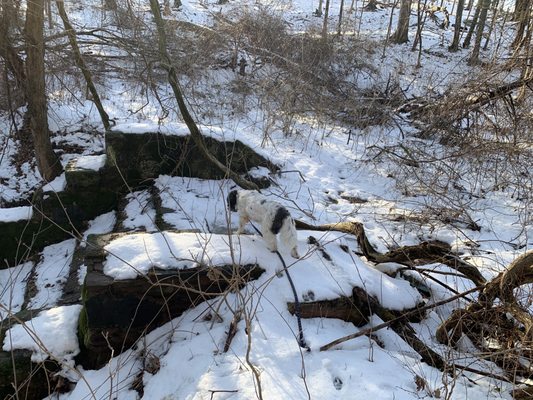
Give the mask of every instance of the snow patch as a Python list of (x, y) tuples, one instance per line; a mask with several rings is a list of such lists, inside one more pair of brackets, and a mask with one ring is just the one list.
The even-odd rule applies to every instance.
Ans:
[(0, 222), (15, 222), (23, 220), (31, 220), (33, 213), (33, 208), (30, 206), (19, 206), (21, 207), (4, 208), (0, 208)]
[(56, 359), (66, 362), (73, 362), (73, 358), (79, 353), (79, 347), (77, 337), (77, 331), (78, 319), (82, 306), (80, 305), (69, 305), (50, 309), (42, 312), (36, 317), (22, 325), (16, 324), (6, 332), (3, 344), (3, 350), (8, 351), (19, 349), (27, 349), (32, 351), (31, 362), (41, 362), (47, 359), (50, 355)]
[(42, 187), (43, 192), (61, 192), (65, 189), (66, 185), (66, 175), (67, 174), (63, 173), (57, 177), (52, 181)]
[(104, 167), (106, 160), (106, 154), (100, 155), (90, 155), (82, 156), (76, 159), (76, 168), (81, 169), (97, 171)]
[(73, 254), (76, 246), (76, 239), (70, 239), (65, 241), (45, 247), (42, 253), (41, 261), (37, 265), (35, 270), (36, 274), (35, 285), (37, 289), (37, 294), (30, 300), (27, 309), (39, 309), (48, 308), (56, 305), (61, 296), (63, 287), (68, 277)]
[(2, 320), (12, 313), (15, 313), (21, 310), (21, 307), (24, 301), (24, 294), (28, 277), (31, 272), (33, 266), (33, 262), (27, 262), (11, 268), (0, 270), (0, 320)]

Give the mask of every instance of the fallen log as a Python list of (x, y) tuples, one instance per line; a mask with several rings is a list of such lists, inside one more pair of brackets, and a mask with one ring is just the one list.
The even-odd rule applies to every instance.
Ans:
[(466, 88), (458, 92), (454, 91), (450, 94), (444, 95), (430, 101), (416, 98), (410, 100), (396, 109), (397, 112), (404, 113), (409, 113), (411, 117), (425, 122), (429, 119), (432, 123), (428, 125), (422, 134), (433, 131), (437, 126), (451, 126), (456, 122), (464, 118), (470, 113), (477, 110), (490, 103), (504, 98), (514, 91), (525, 87), (529, 87), (533, 81), (533, 77), (528, 77), (519, 79), (499, 86), (491, 85), (486, 85), (481, 90), (479, 84), (474, 87)]
[[(328, 300), (320, 302), (301, 303), (300, 316), (303, 318), (318, 318), (323, 317), (338, 318), (348, 322), (352, 322), (357, 326), (362, 326), (368, 322), (368, 318), (371, 314), (375, 314), (385, 321), (389, 321), (391, 329), (395, 332), (413, 348), (421, 357), (426, 363), (437, 368), (444, 371), (446, 364), (442, 357), (435, 352), (416, 337), (414, 330), (408, 324), (409, 320), (418, 322), (423, 318), (424, 314), (419, 311), (422, 307), (418, 307), (410, 310), (405, 310), (401, 312), (388, 310), (381, 305), (377, 299), (370, 295), (364, 290), (354, 286), (351, 298), (341, 298), (334, 300)], [(288, 306), (289, 311), (294, 314), (294, 303), (289, 303)], [(325, 350), (330, 347), (324, 346), (319, 350)]]
[[(362, 326), (368, 323), (368, 317), (370, 314), (368, 310), (362, 309), (355, 304), (356, 302), (353, 297), (345, 297), (344, 296), (336, 299), (319, 301), (305, 302), (300, 303), (300, 318), (334, 318), (353, 323), (356, 326)], [(290, 302), (287, 305), (289, 312), (294, 315), (296, 311), (295, 303)]]
[(485, 283), (485, 279), (476, 267), (462, 260), (451, 252), (451, 248), (447, 243), (437, 241), (431, 242), (423, 242), (418, 245), (408, 246), (403, 246), (397, 249), (392, 250), (384, 254), (380, 253), (372, 246), (367, 237), (364, 228), (362, 224), (357, 222), (343, 222), (316, 226), (297, 220), (295, 221), (297, 229), (324, 231), (337, 231), (355, 235), (362, 254), (371, 262), (378, 263), (393, 262), (410, 266), (433, 263), (441, 263), (450, 267), (458, 271), (478, 285)]
[[(353, 295), (354, 303), (366, 304), (359, 312), (368, 315), (374, 313), (384, 320), (382, 324), (362, 330), (357, 333), (343, 337), (320, 347), (320, 351), (325, 351), (341, 343), (364, 335), (370, 336), (379, 330), (388, 327), (397, 334), (420, 355), (422, 361), (448, 374), (458, 372), (469, 372), (508, 382), (513, 382), (512, 378), (449, 362), (418, 338), (415, 331), (409, 326), (409, 322), (417, 322), (424, 315), (425, 311), (458, 299), (480, 289), (476, 287), (445, 300), (422, 307), (418, 307), (408, 311), (398, 312), (393, 312), (382, 307), (376, 299), (370, 296), (363, 290), (359, 288), (354, 288)], [(321, 317), (330, 317), (339, 318), (353, 323), (353, 311), (348, 312), (334, 311), (332, 306), (336, 304), (344, 304), (336, 299), (323, 302), (302, 303), (302, 317), (308, 318)], [(289, 312), (294, 313), (294, 304), (288, 303)], [(325, 306), (320, 308), (319, 303)]]
[(469, 294), (479, 290), (481, 288), (477, 287), (436, 303), (433, 303), (404, 313), (394, 318), (377, 325), (346, 336), (335, 340), (327, 344), (320, 347), (320, 351), (324, 351), (344, 342), (350, 340), (363, 336), (369, 335), (377, 331), (387, 327), (401, 319), (409, 319), (412, 314), (418, 315), (436, 307), (443, 305), (456, 300)]

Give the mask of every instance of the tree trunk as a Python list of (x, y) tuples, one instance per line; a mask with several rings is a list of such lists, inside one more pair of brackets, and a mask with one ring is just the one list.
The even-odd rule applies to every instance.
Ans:
[(465, 39), (463, 43), (463, 48), (468, 48), (470, 45), (471, 40), (475, 29), (477, 25), (477, 21), (478, 21), (481, 8), (481, 4), (480, 4), (482, 0), (478, 0), (478, 1), (475, 12), (473, 17), (472, 22)]
[(172, 15), (171, 14), (170, 4), (170, 0), (164, 0), (163, 13), (163, 15), (168, 16)]
[[(524, 46), (526, 50), (525, 55), (525, 61), (522, 68), (521, 75), (522, 79), (527, 81), (533, 79), (533, 70), (532, 66), (533, 62), (533, 57), (531, 53), (532, 51), (532, 43), (533, 29), (530, 23), (528, 27), (527, 33), (525, 39), (526, 45)], [(524, 99), (526, 95), (526, 90), (523, 86), (519, 92), (517, 98), (520, 101)]]
[(111, 11), (116, 11), (118, 8), (116, 1), (117, 0), (104, 0), (104, 10)]
[(322, 10), (323, 4), (323, 0), (319, 0), (319, 4), (316, 10), (315, 11), (315, 16), (320, 17), (322, 16)]
[(23, 89), (24, 95), (26, 94), (24, 89), (26, 81), (26, 78), (24, 62), (15, 49), (10, 38), (10, 32), (13, 22), (16, 21), (16, 14), (17, 12), (12, 1), (13, 0), (2, 0), (1, 5), (0, 34), (0, 55), (4, 60), (10, 73), (13, 75), (16, 81), (17, 85)]
[(88, 89), (91, 93), (92, 99), (100, 115), (105, 131), (110, 129), (109, 117), (102, 105), (99, 95), (93, 82), (91, 73), (87, 67), (81, 53), (77, 42), (75, 30), (70, 23), (64, 7), (64, 0), (56, 0), (56, 4), (71, 46), (74, 53), (74, 58), (77, 65), (80, 69), (85, 79)]
[(412, 0), (401, 0), (400, 11), (397, 28), (396, 32), (391, 37), (392, 42), (399, 44), (408, 42), (409, 21), (410, 17)]
[(457, 7), (456, 16), (455, 20), (454, 35), (452, 43), (449, 47), (449, 52), (454, 52), (458, 51), (462, 25), (462, 17), (465, 4), (465, 0), (458, 0)]
[(516, 0), (515, 3), (515, 7), (512, 20), (515, 21), (522, 21), (524, 16), (524, 13), (526, 13), (530, 6), (530, 0)]
[(475, 41), (473, 50), (471, 56), (469, 60), (469, 64), (474, 65), (479, 63), (479, 55), (483, 33), (486, 23), (487, 16), (491, 1), (492, 0), (482, 0), (481, 6), (481, 10), (479, 16), (479, 20), (477, 25)]
[(516, 49), (520, 48), (522, 43), (524, 42), (523, 38), (528, 26), (531, 22), (530, 17), (532, 1), (530, 0), (517, 0), (515, 11), (513, 15), (513, 20), (518, 21), (518, 25), (515, 37), (511, 46)]
[(328, 20), (329, 14), (330, 0), (326, 0), (324, 16), (322, 31), (322, 36), (323, 40), (327, 40), (328, 30)]
[(343, 16), (344, 0), (341, 0), (339, 12), (339, 17), (338, 24), (337, 35), (339, 36), (341, 35), (342, 21)]
[(34, 0), (27, 3), (25, 31), (27, 55), (26, 64), (26, 94), (28, 105), (28, 112), (30, 119), (30, 125), (33, 137), (35, 154), (39, 171), (42, 177), (46, 181), (51, 181), (62, 172), (62, 166), (57, 156), (54, 152), (51, 146), (47, 115), (47, 104), (45, 88), (44, 43), (43, 29), (44, 21), (44, 0)]
[(421, 0), (418, 0), (417, 11), (417, 28), (414, 41), (412, 46), (411, 51), (415, 51), (418, 45), (418, 55), (417, 59), (416, 68), (421, 68), (422, 43), (422, 33), (428, 13), (424, 12), (427, 6), (427, 0), (424, 0), (424, 4), (421, 4)]
[(490, 42), (490, 38), (494, 29), (495, 24), (498, 16), (498, 12), (499, 0), (494, 0), (492, 6), (492, 15), (491, 22), (483, 48), (483, 50), (487, 50), (489, 42)]
[(52, 8), (51, 6), (52, 0), (46, 0), (46, 12), (48, 20), (48, 27), (51, 31), (53, 28)]

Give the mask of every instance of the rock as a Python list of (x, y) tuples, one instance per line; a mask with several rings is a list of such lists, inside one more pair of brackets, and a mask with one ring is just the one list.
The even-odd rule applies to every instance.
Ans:
[[(166, 135), (159, 133), (127, 134), (119, 131), (113, 131), (106, 134), (106, 146), (108, 158), (108, 166), (117, 166), (122, 175), (131, 186), (136, 187), (162, 174), (177, 176), (195, 177), (203, 179), (221, 179), (226, 178), (223, 172), (213, 165), (205, 160), (189, 135)], [(272, 171), (276, 171), (280, 168), (239, 141), (231, 142), (219, 141), (207, 136), (204, 139), (208, 151), (224, 164), (239, 174), (245, 174), (254, 167), (265, 167)]]
[[(116, 280), (103, 274), (103, 264), (106, 256), (103, 250), (104, 244), (124, 234), (111, 234), (107, 235), (91, 235), (85, 258), (85, 264), (88, 270), (82, 292), (83, 309), (80, 317), (79, 326), (80, 347), (82, 351), (76, 360), (86, 368), (100, 368), (111, 358), (111, 347), (115, 356), (131, 346), (144, 334), (180, 315), (188, 309), (227, 290), (235, 272), (233, 266), (201, 267), (178, 270), (163, 270), (153, 269), (145, 276), (136, 279)], [(239, 266), (240, 287), (249, 280), (257, 279), (263, 271), (256, 265)]]
[[(13, 397), (14, 398), (38, 399), (46, 397), (50, 392), (50, 375), (59, 370), (58, 364), (53, 361), (49, 360), (42, 363), (35, 363), (31, 362), (31, 350), (16, 350), (10, 352), (0, 351), (0, 398), (5, 399)], [(14, 316), (16, 318), (7, 318), (1, 322), (0, 331), (0, 344), (3, 345), (6, 331), (14, 324), (18, 323), (18, 321), (28, 321), (33, 317), (37, 315), (39, 311), (22, 311)]]
[(77, 168), (73, 162), (68, 164), (65, 171), (67, 184), (64, 191), (54, 192), (44, 192), (40, 189), (35, 193), (31, 202), (33, 209), (32, 219), (13, 222), (0, 222), (0, 268), (17, 265), (24, 260), (42, 250), (45, 246), (56, 243), (71, 237), (77, 237), (79, 232), (85, 229), (87, 222), (97, 216), (112, 210), (117, 206), (121, 185), (125, 187), (115, 169), (103, 168), (97, 171)]

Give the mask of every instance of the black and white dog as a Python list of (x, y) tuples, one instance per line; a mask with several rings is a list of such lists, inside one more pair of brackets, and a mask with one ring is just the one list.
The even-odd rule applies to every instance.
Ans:
[(279, 203), (268, 199), (256, 191), (248, 190), (233, 190), (228, 195), (227, 200), (230, 210), (239, 213), (239, 226), (237, 234), (241, 234), (245, 225), (251, 220), (262, 224), (260, 229), (268, 249), (273, 252), (277, 251), (277, 234), (280, 233), (280, 238), (291, 250), (291, 256), (295, 258), (299, 258), (297, 250), (297, 234), (294, 222), (288, 210)]

